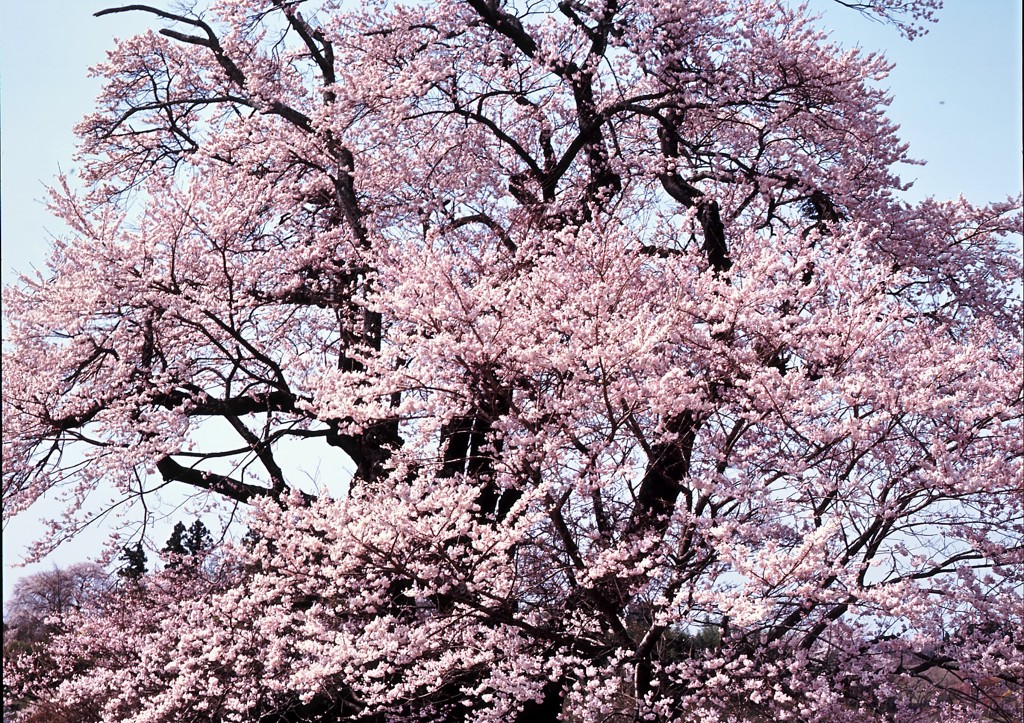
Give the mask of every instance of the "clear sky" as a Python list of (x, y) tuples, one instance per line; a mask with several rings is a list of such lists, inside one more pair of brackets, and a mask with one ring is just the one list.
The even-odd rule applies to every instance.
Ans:
[[(1021, 0), (948, 0), (938, 22), (925, 37), (909, 43), (891, 29), (827, 0), (812, 0), (811, 7), (824, 11), (837, 41), (870, 49), (884, 49), (897, 66), (886, 84), (894, 96), (890, 114), (900, 125), (913, 157), (929, 161), (927, 166), (904, 169), (904, 179), (916, 182), (910, 198), (966, 196), (975, 201), (998, 200), (1022, 190)], [(43, 267), (50, 237), (64, 231), (58, 222), (50, 219), (42, 203), (45, 187), (60, 170), (73, 171), (74, 138), (71, 128), (90, 108), (100, 84), (87, 76), (87, 68), (102, 59), (114, 36), (126, 36), (152, 26), (148, 16), (119, 15), (93, 19), (92, 12), (116, 4), (99, 0), (0, 0), (0, 207), (2, 222), (2, 284), (9, 285), (21, 274)], [(29, 520), (4, 527), (4, 598), (20, 570), (11, 571), (34, 527)], [(43, 567), (73, 562), (99, 552), (100, 540), (94, 535), (54, 555)], [(167, 6), (171, 3), (154, 0), (153, 5)]]

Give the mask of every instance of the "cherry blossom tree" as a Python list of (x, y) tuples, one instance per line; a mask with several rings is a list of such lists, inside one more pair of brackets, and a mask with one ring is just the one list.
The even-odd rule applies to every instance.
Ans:
[[(245, 509), (246, 539), (219, 551), (216, 562), (147, 573), (82, 611), (39, 659), (21, 658), (4, 673), (16, 695), (75, 720), (894, 721), (1016, 720), (1024, 670), (1021, 325), (1020, 202), (901, 201), (897, 164), (911, 162), (885, 110), (885, 58), (833, 46), (810, 14), (781, 0), (567, 0), (563, 2), (445, 1), (416, 4), (217, 0), (181, 11), (137, 3), (98, 12), (148, 14), (159, 30), (119, 41), (96, 72), (107, 82), (95, 112), (81, 122), (80, 185), (63, 179), (52, 191), (52, 207), (74, 232), (55, 246), (48, 272), (7, 290), (3, 388), (5, 518), (57, 495), (66, 507), (40, 551), (114, 508), (144, 516), (168, 485)], [(841, 2), (915, 35), (939, 3), (924, 0)], [(313, 493), (287, 468), (282, 450), (300, 445), (307, 455), (344, 456)]]
[(4, 618), (5, 632), (10, 631), (13, 638), (20, 641), (37, 642), (47, 637), (52, 629), (47, 620), (59, 620), (74, 611), (89, 605), (91, 600), (100, 595), (107, 587), (106, 575), (101, 566), (94, 563), (79, 563), (68, 567), (46, 570), (24, 577), (17, 582), (9, 599), (4, 604)]

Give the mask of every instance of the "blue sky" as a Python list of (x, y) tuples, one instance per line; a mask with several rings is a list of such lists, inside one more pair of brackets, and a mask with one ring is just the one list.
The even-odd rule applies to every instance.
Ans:
[[(929, 161), (925, 167), (904, 168), (904, 179), (916, 181), (910, 197), (954, 197), (961, 193), (975, 201), (997, 200), (1022, 192), (1021, 0), (950, 0), (928, 35), (911, 43), (889, 28), (826, 0), (812, 0), (811, 7), (826, 12), (826, 23), (843, 44), (883, 50), (898, 65), (886, 83), (894, 97), (890, 112), (910, 144), (912, 157)], [(63, 233), (60, 223), (50, 219), (42, 203), (44, 187), (60, 170), (73, 171), (74, 138), (70, 128), (89, 110), (100, 85), (87, 77), (87, 68), (102, 59), (114, 36), (127, 36), (151, 26), (147, 16), (120, 15), (94, 19), (91, 13), (115, 3), (87, 0), (6, 0), (0, 7), (0, 195), (2, 246), (2, 284), (14, 283), (18, 275), (43, 266), (51, 235)], [(4, 527), (4, 598), (20, 570), (10, 572), (34, 526), (29, 520)], [(99, 552), (100, 540), (96, 535), (59, 553), (42, 565), (65, 564)]]

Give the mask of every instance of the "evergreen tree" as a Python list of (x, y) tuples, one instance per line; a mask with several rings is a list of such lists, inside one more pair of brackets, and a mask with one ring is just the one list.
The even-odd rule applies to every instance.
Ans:
[(211, 534), (201, 520), (197, 519), (193, 523), (187, 532), (183, 540), (184, 547), (189, 555), (197, 556), (211, 548), (213, 543)]
[(186, 555), (187, 553), (184, 543), (185, 536), (187, 531), (185, 525), (179, 521), (175, 525), (162, 551), (165, 557), (169, 558), (168, 567), (173, 567), (177, 565), (177, 560)]
[(137, 542), (133, 545), (127, 545), (123, 547), (121, 554), (119, 558), (124, 564), (116, 571), (119, 577), (129, 580), (137, 580), (148, 571), (147, 563), (148, 559), (141, 542)]
[(180, 521), (176, 523), (162, 551), (167, 559), (167, 567), (172, 569), (177, 567), (181, 562), (187, 558), (197, 561), (203, 552), (212, 547), (212, 538), (208, 530), (202, 521), (198, 519), (188, 528)]

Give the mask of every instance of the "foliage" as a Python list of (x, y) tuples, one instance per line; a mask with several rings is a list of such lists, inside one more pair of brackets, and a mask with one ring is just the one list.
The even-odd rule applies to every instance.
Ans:
[(4, 604), (5, 648), (9, 637), (14, 640), (37, 642), (44, 641), (66, 616), (86, 605), (108, 587), (107, 576), (102, 567), (94, 563), (78, 563), (65, 568), (53, 568), (22, 577), (14, 585), (11, 596)]
[(190, 527), (186, 528), (184, 524), (180, 521), (175, 524), (170, 537), (162, 551), (167, 560), (167, 566), (173, 568), (190, 559), (194, 562), (198, 562), (212, 546), (213, 542), (210, 534), (202, 520), (196, 519)]
[(117, 571), (118, 576), (130, 580), (136, 580), (148, 571), (148, 557), (141, 542), (137, 542), (123, 547), (119, 558), (124, 564)]
[[(11, 594), (4, 604), (3, 654), (5, 673), (4, 679), (5, 693), (4, 699), (5, 721), (7, 711), (19, 710), (35, 697), (30, 691), (26, 697), (8, 688), (11, 682), (7, 674), (26, 665), (47, 676), (53, 671), (47, 667), (48, 654), (46, 650), (53, 640), (68, 631), (67, 620), (77, 615), (80, 610), (94, 606), (110, 587), (107, 576), (101, 566), (93, 563), (78, 563), (65, 568), (53, 568), (22, 577), (15, 584)], [(39, 713), (36, 719), (31, 715), (18, 720), (61, 720), (57, 714)], [(40, 708), (49, 708), (45, 703)]]
[[(216, 0), (178, 12), (138, 4), (102, 12), (146, 12), (162, 29), (120, 41), (96, 72), (107, 83), (94, 112), (80, 124), (82, 188), (58, 183), (51, 204), (75, 235), (55, 246), (49, 273), (7, 290), (3, 388), (5, 517), (55, 493), (66, 499), (65, 532), (89, 519), (97, 492), (148, 504), (167, 485), (248, 509), (246, 543), (221, 549), (203, 565), (169, 565), (84, 606), (42, 652), (4, 665), (10, 694), (78, 720), (147, 721), (483, 720), (930, 721), (1012, 720), (1022, 701), (1022, 385), (1019, 199), (980, 206), (967, 201), (903, 203), (897, 165), (909, 160), (885, 109), (885, 58), (833, 46), (811, 18), (781, 0), (609, 0), (525, 3), (473, 0), (409, 4)], [(921, 0), (848, 3), (913, 33), (938, 3)], [(293, 448), (325, 460), (323, 487), (312, 494), (285, 460)], [(180, 525), (166, 551), (179, 556), (208, 549), (209, 533)]]

